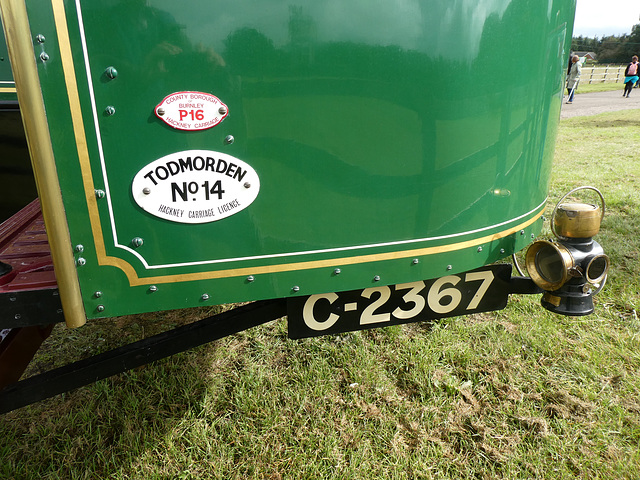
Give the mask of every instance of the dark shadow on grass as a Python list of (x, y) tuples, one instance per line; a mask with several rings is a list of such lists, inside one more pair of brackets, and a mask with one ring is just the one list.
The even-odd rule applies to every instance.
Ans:
[(597, 121), (591, 120), (590, 125), (596, 128), (606, 128), (627, 127), (631, 127), (640, 128), (640, 120), (621, 119), (617, 119), (609, 121)]
[[(157, 456), (174, 430), (184, 423), (184, 418), (196, 418), (202, 414), (211, 385), (211, 365), (221, 339), (36, 403), (0, 416), (0, 454), (4, 460), (0, 464), (0, 478), (106, 478), (118, 472), (133, 472), (144, 457)], [(217, 314), (209, 307), (131, 316), (94, 321), (79, 330), (57, 329), (50, 342), (35, 360), (30, 372), (32, 375), (108, 350)], [(60, 348), (66, 348), (63, 359), (51, 357), (61, 356)], [(233, 378), (222, 378), (221, 383), (233, 382)], [(151, 458), (155, 466), (163, 460)]]

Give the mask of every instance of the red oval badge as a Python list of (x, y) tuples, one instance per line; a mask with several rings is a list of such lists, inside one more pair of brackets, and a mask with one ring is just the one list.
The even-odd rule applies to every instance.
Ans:
[(186, 91), (173, 93), (164, 98), (161, 103), (155, 107), (155, 115), (170, 126), (177, 129), (191, 131), (204, 130), (218, 125), (228, 114), (228, 107), (215, 96), (207, 93), (199, 92)]

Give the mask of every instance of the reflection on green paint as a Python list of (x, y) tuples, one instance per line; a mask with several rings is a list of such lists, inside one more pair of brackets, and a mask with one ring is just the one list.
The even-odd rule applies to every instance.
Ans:
[[(98, 208), (108, 256), (120, 257), (134, 267), (139, 277), (156, 277), (332, 259), (348, 266), (344, 258), (441, 245), (498, 233), (532, 217), (545, 199), (560, 104), (563, 73), (575, 6), (575, 0), (449, 0), (377, 2), (255, 0), (178, 2), (155, 0), (94, 2), (65, 3), (94, 186), (109, 192)], [(261, 189), (258, 198), (246, 209), (220, 221), (197, 225), (176, 224), (143, 212), (132, 199), (131, 180), (142, 168), (160, 157), (193, 148), (223, 152), (249, 163), (260, 175)], [(387, 284), (441, 276), (451, 264), (453, 273), (491, 262), (525, 246), (541, 225), (536, 221), (524, 237), (498, 239), (479, 256), (477, 248), (426, 257), (416, 266), (406, 259), (350, 265), (339, 278), (329, 275), (333, 268), (274, 273), (248, 285), (241, 276), (163, 286), (172, 293), (154, 298), (165, 308), (195, 304), (196, 292), (208, 291), (216, 302), (292, 295), (291, 285), (303, 285), (300, 294), (365, 287), (376, 274)], [(50, 10), (28, 5), (33, 28), (47, 33), (52, 62), (39, 67), (48, 115), (58, 120), (51, 128), (73, 242), (92, 244), (77, 156), (69, 130), (70, 114)], [(167, 94), (195, 90), (215, 95), (229, 106), (229, 115), (220, 125), (202, 132), (177, 131), (156, 118), (153, 109)], [(129, 285), (119, 269), (93, 266), (79, 272), (86, 291), (105, 290), (105, 278), (121, 296)], [(149, 308), (139, 288), (125, 311)], [(103, 75), (108, 65), (117, 68), (119, 76), (112, 80)], [(144, 245), (133, 252), (130, 246), (132, 237), (144, 238)], [(114, 106), (116, 115), (103, 115), (106, 106)], [(223, 141), (228, 134), (236, 139), (232, 145)]]

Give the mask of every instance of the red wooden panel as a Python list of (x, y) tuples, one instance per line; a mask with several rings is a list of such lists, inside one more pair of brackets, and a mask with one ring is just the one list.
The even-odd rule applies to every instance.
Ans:
[(0, 277), (0, 293), (34, 290), (53, 288), (57, 285), (39, 201), (35, 200), (0, 225), (0, 261), (12, 266), (12, 271)]

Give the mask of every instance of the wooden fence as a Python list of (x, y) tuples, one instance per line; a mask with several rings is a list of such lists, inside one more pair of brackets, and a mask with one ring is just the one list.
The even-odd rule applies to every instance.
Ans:
[(596, 66), (582, 66), (581, 82), (583, 83), (588, 82), (588, 84), (604, 83), (621, 83), (624, 81), (626, 65), (600, 65)]

